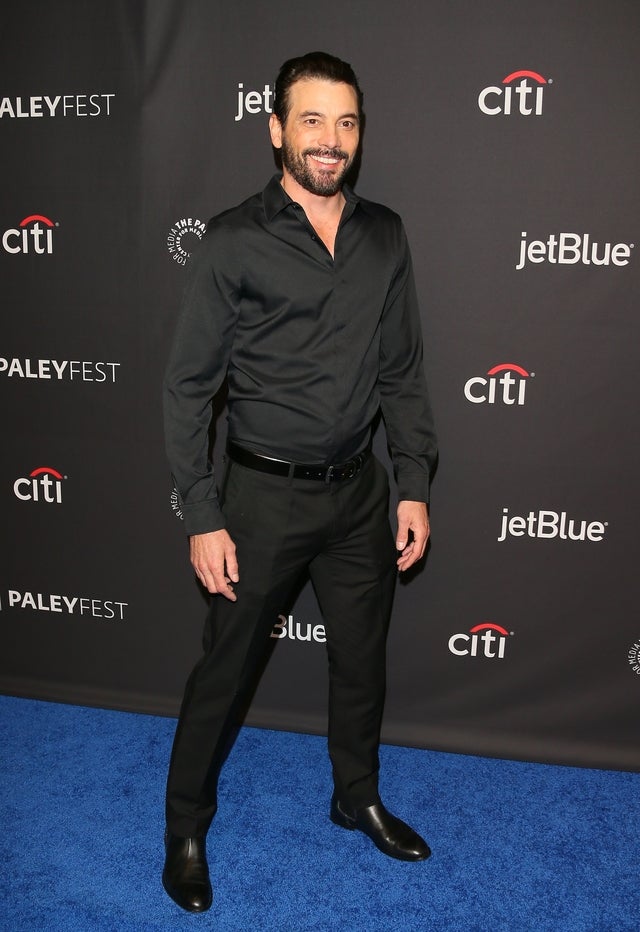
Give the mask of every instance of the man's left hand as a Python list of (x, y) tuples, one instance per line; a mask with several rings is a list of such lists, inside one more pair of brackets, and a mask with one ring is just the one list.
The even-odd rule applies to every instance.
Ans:
[(414, 564), (424, 555), (430, 531), (426, 504), (422, 502), (404, 500), (399, 502), (397, 510), (398, 528), (396, 539), (396, 549), (401, 552), (397, 564), (399, 571), (404, 571)]

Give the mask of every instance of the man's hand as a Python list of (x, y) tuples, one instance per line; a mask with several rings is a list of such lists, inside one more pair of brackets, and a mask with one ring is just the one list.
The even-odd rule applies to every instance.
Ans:
[(236, 601), (237, 598), (230, 583), (237, 583), (239, 579), (235, 545), (225, 528), (217, 531), (201, 534), (195, 534), (190, 537), (190, 558), (197, 577), (209, 592), (213, 594), (220, 594), (231, 601)]
[[(404, 500), (399, 502), (397, 510), (398, 528), (396, 539), (396, 549), (402, 553), (397, 561), (398, 570), (403, 571), (407, 569), (420, 559), (425, 551), (430, 531), (426, 504), (422, 502)], [(413, 535), (411, 540), (409, 532)]]

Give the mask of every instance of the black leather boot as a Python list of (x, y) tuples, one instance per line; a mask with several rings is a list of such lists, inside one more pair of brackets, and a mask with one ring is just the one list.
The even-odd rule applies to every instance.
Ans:
[(384, 854), (397, 859), (409, 861), (418, 861), (427, 859), (431, 853), (429, 846), (410, 826), (388, 812), (381, 802), (350, 812), (338, 799), (334, 792), (331, 803), (330, 818), (336, 825), (351, 830), (359, 830), (366, 834)]
[(165, 837), (166, 858), (162, 878), (163, 886), (170, 897), (182, 908), (190, 912), (204, 912), (211, 907), (213, 897), (206, 857), (206, 841), (204, 837), (182, 838), (166, 832)]

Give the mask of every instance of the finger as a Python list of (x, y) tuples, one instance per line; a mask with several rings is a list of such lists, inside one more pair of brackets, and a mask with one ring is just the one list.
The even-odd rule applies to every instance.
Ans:
[(213, 572), (213, 580), (214, 588), (209, 590), (210, 592), (219, 594), (231, 601), (236, 601), (237, 597), (233, 589), (232, 585), (230, 585), (231, 581), (225, 574), (222, 568), (216, 568)]
[(209, 571), (206, 566), (200, 566), (194, 563), (194, 569), (196, 577), (199, 581), (207, 590), (211, 592), (214, 585), (213, 575)]
[(421, 559), (424, 554), (429, 534), (428, 529), (424, 529), (418, 533), (414, 532), (414, 538), (409, 545), (405, 547), (400, 557), (397, 561), (397, 566), (400, 571), (404, 571)]
[(219, 563), (209, 564), (205, 563), (201, 565), (197, 563), (194, 567), (196, 575), (199, 580), (209, 593), (214, 594), (221, 594), (232, 601), (236, 601), (236, 597), (230, 584), (231, 580), (225, 575), (223, 561)]
[(420, 559), (424, 554), (426, 547), (428, 536), (427, 528), (422, 528), (419, 532), (415, 532), (414, 535), (413, 547), (416, 560)]
[(403, 551), (397, 561), (398, 570), (402, 572), (412, 565), (416, 558), (414, 555), (414, 546), (411, 542)]
[(232, 602), (237, 602), (237, 596), (230, 585), (226, 584), (224, 587), (217, 590), (217, 594), (221, 595), (228, 600)]
[(228, 576), (230, 580), (237, 583), (239, 580), (239, 569), (237, 560), (235, 547), (231, 546), (227, 551), (225, 555), (225, 562)]
[(400, 572), (404, 572), (416, 563), (420, 556), (416, 553), (411, 552), (402, 557), (400, 561), (398, 561), (398, 568)]

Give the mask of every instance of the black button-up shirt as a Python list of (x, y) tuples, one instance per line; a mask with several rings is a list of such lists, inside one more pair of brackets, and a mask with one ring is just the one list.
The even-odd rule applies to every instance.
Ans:
[(181, 500), (187, 534), (208, 532), (224, 526), (208, 451), (208, 431), (211, 415), (210, 400), (228, 376), (228, 438), (255, 452), (300, 463), (342, 464), (368, 445), (373, 419), (381, 406), (401, 499), (428, 501), (429, 472), (435, 457), (435, 439), (422, 364), (422, 341), (410, 254), (400, 217), (388, 208), (360, 198), (345, 187), (345, 202), (332, 257), (299, 204), (292, 201), (274, 175), (264, 191), (211, 220), (199, 248), (190, 261), (190, 273), (165, 380), (165, 420), (168, 457)]

